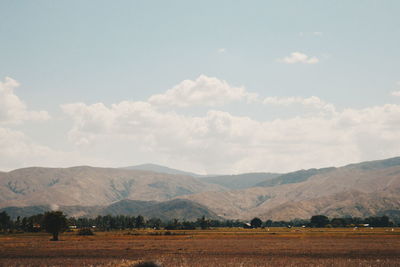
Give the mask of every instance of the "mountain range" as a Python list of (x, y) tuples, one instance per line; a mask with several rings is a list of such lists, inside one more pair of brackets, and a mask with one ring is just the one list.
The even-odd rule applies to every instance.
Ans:
[(247, 219), (257, 216), (263, 219), (286, 220), (298, 218), (308, 218), (316, 214), (323, 214), (331, 217), (342, 216), (352, 216), (363, 217), (387, 214), (392, 217), (400, 217), (400, 157), (389, 159), (351, 164), (346, 166), (304, 170), (281, 174), (271, 173), (254, 173), (206, 177), (161, 166), (149, 164), (124, 168), (101, 168), (85, 166), (66, 168), (46, 168), (36, 167), (20, 169), (9, 172), (0, 172), (0, 209), (5, 210), (13, 215), (21, 216), (58, 207), (71, 216), (92, 216), (110, 214), (143, 215), (147, 217), (158, 217), (166, 220), (174, 218), (185, 219), (194, 219), (204, 215), (210, 218)]
[(221, 193), (211, 192), (199, 193), (183, 197), (205, 205), (221, 216), (231, 218), (244, 218), (248, 219), (256, 215), (264, 219), (285, 220), (299, 218), (308, 218), (316, 214), (323, 214), (331, 217), (338, 216), (355, 216), (362, 217), (378, 215), (390, 210), (400, 210), (400, 158), (392, 158), (392, 159), (354, 164), (338, 168), (331, 168), (304, 170), (281, 175), (273, 179), (260, 183), (255, 187), (239, 190), (235, 190)]
[(70, 206), (78, 205), (82, 206), (107, 205), (125, 199), (149, 201), (163, 201), (172, 199), (179, 196), (209, 191), (222, 191), (226, 189), (218, 185), (205, 183), (190, 176), (176, 175), (146, 171), (108, 168), (101, 168), (85, 166), (80, 167), (62, 168), (47, 168), (35, 167), (19, 169), (6, 173), (0, 173), (0, 207), (15, 206), (49, 205)]

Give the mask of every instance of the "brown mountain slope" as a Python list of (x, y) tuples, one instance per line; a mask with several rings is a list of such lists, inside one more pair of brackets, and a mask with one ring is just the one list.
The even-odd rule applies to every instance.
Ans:
[(349, 216), (365, 218), (370, 216), (383, 215), (386, 211), (393, 210), (399, 210), (400, 206), (400, 190), (388, 190), (383, 192), (378, 191), (370, 193), (364, 193), (357, 191), (350, 191), (319, 198), (297, 202), (291, 202), (280, 205), (264, 213), (258, 215), (264, 218), (272, 218), (276, 220), (283, 220), (299, 218), (308, 218), (316, 214), (323, 214), (332, 218), (335, 217), (345, 217)]
[(208, 191), (215, 191), (224, 190), (220, 186), (204, 183), (188, 176), (164, 174), (146, 171), (105, 168), (98, 168), (82, 166), (81, 167), (63, 168), (40, 168), (36, 167), (20, 169), (5, 173), (0, 174), (0, 207), (13, 206), (26, 206), (52, 204), (63, 206), (80, 205), (86, 206), (97, 205), (106, 205), (123, 199), (146, 200), (162, 201), (171, 199), (178, 196)]
[(255, 216), (259, 216), (264, 219), (282, 219), (307, 218), (319, 213), (335, 216), (343, 216), (348, 215), (357, 216), (374, 215), (385, 209), (399, 210), (400, 206), (397, 196), (394, 192), (400, 192), (400, 166), (393, 164), (384, 165), (373, 162), (369, 165), (364, 163), (359, 165), (355, 164), (339, 168), (332, 171), (311, 176), (307, 180), (295, 183), (276, 185), (269, 187), (257, 187), (246, 189), (219, 193), (209, 192), (185, 196), (185, 198), (198, 202), (208, 207), (219, 215), (231, 218), (251, 218)]

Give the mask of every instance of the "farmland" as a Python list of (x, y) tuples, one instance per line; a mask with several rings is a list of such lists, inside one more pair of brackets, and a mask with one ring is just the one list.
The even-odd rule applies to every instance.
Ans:
[(55, 242), (49, 241), (50, 235), (43, 233), (34, 233), (10, 234), (0, 235), (0, 266), (131, 266), (142, 260), (153, 260), (165, 266), (342, 266), (400, 266), (400, 229), (396, 228), (355, 229), (351, 228), (320, 229), (300, 228), (293, 229), (281, 228), (259, 229), (220, 228), (211, 230), (170, 231), (160, 230), (148, 230), (96, 232), (94, 236), (78, 236), (75, 231), (61, 234), (61, 241)]

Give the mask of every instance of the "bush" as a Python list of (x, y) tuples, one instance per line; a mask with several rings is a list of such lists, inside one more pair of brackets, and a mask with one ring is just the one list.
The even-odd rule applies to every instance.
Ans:
[(254, 228), (258, 228), (262, 226), (262, 220), (260, 218), (256, 217), (252, 219), (250, 223), (251, 227)]
[(94, 232), (89, 228), (83, 228), (78, 231), (78, 235), (83, 236), (87, 236), (94, 235)]

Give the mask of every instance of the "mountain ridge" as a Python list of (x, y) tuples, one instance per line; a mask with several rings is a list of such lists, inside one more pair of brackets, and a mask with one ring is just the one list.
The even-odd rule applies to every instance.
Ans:
[(23, 206), (60, 204), (73, 206), (78, 205), (86, 206), (91, 205), (106, 205), (127, 198), (142, 200), (164, 201), (181, 195), (204, 191), (221, 191), (226, 189), (219, 186), (202, 182), (190, 176), (164, 174), (140, 170), (130, 170), (84, 166), (79, 167), (61, 168), (53, 168), (33, 167), (14, 170), (7, 173), (0, 174), (0, 207), (11, 206)]
[[(400, 203), (396, 194), (400, 193), (400, 156), (388, 159), (349, 164), (341, 167), (301, 170), (284, 174), (269, 174), (265, 177), (266, 173), (255, 173), (201, 178), (184, 175), (168, 174), (142, 170), (132, 170), (83, 166), (64, 168), (52, 168), (34, 167), (19, 169), (8, 172), (0, 172), (0, 207), (22, 207), (50, 205), (77, 207), (89, 206), (96, 207), (104, 207), (126, 199), (130, 201), (154, 201), (160, 204), (177, 199), (184, 199), (200, 205), (217, 216), (229, 219), (249, 219), (256, 216), (265, 219), (279, 219), (308, 218), (316, 213), (321, 213), (333, 216), (363, 216), (378, 215), (389, 210), (395, 215), (400, 209)], [(257, 179), (268, 178), (255, 186), (250, 184), (256, 180), (241, 181), (247, 177)], [(82, 207), (81, 214), (88, 213)], [(239, 184), (233, 183), (238, 178)], [(95, 212), (101, 212), (94, 207)], [(181, 210), (186, 210), (182, 205)]]
[[(396, 157), (386, 160), (374, 161), (348, 165), (327, 171), (317, 172), (306, 179), (301, 179), (292, 183), (284, 183), (271, 186), (256, 187), (239, 190), (233, 190), (219, 194), (212, 192), (207, 192), (189, 195), (183, 197), (203, 204), (216, 213), (232, 219), (237, 218), (244, 218), (249, 219), (256, 216), (266, 219), (283, 219), (308, 218), (317, 213), (330, 213), (325, 210), (314, 208), (304, 212), (304, 208), (296, 203), (308, 204), (315, 207), (320, 199), (330, 199), (324, 202), (339, 210), (358, 206), (362, 209), (371, 206), (369, 202), (378, 200), (393, 190), (400, 189), (400, 163)], [(356, 200), (346, 193), (356, 190), (367, 195), (362, 201)], [(391, 197), (387, 204), (394, 210), (400, 210), (400, 205), (395, 197)], [(369, 208), (365, 215), (378, 214), (382, 212), (383, 206), (378, 206), (374, 208)], [(334, 195), (342, 194), (344, 201), (338, 202)], [(337, 216), (349, 215), (340, 211)]]

